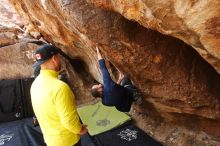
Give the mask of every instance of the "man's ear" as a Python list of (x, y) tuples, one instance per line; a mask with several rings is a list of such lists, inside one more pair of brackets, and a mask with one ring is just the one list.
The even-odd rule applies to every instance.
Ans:
[(57, 56), (53, 55), (52, 57), (52, 61), (55, 62), (56, 62), (56, 58), (55, 57)]

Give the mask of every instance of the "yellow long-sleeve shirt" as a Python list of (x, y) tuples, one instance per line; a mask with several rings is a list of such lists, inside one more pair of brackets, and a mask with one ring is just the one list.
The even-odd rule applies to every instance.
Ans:
[(80, 138), (78, 134), (80, 131), (82, 126), (81, 126), (75, 104), (74, 95), (68, 85), (58, 79), (58, 73), (52, 70), (41, 70), (40, 75), (36, 78), (31, 87), (31, 97), (33, 109), (36, 116), (40, 125), (45, 141), (48, 146), (72, 146), (78, 142)]

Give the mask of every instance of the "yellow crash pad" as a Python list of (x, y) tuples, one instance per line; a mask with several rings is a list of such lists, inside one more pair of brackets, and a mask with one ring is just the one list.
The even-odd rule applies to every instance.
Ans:
[(77, 110), (81, 119), (83, 123), (84, 124), (88, 125), (88, 131), (91, 136), (93, 136), (107, 131), (119, 126), (128, 121), (132, 119), (126, 114), (117, 110), (115, 107), (104, 106), (101, 102), (98, 102), (98, 103), (91, 105), (86, 106), (78, 108)]

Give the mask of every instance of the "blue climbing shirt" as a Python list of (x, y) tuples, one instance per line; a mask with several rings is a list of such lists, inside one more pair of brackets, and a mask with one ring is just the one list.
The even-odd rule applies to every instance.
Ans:
[(102, 99), (102, 103), (107, 106), (114, 106), (120, 111), (124, 112), (128, 112), (130, 109), (132, 101), (132, 96), (129, 90), (126, 88), (120, 85), (119, 85), (113, 81), (107, 69), (105, 64), (105, 60), (104, 59), (100, 59), (102, 60), (99, 60), (99, 66), (102, 73), (103, 81), (103, 90), (104, 88)]

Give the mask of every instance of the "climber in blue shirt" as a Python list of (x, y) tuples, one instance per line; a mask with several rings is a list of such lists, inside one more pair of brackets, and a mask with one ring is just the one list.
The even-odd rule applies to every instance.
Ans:
[(94, 97), (101, 97), (102, 99), (102, 103), (107, 106), (115, 106), (117, 110), (124, 112), (129, 112), (132, 102), (133, 101), (137, 101), (138, 105), (139, 104), (141, 103), (141, 99), (140, 95), (137, 91), (137, 88), (134, 87), (128, 77), (123, 77), (123, 75), (121, 73), (117, 83), (113, 81), (107, 69), (105, 64), (105, 60), (103, 59), (98, 47), (96, 47), (98, 57), (99, 65), (102, 74), (103, 80), (103, 84), (97, 84), (92, 86), (91, 93)]

